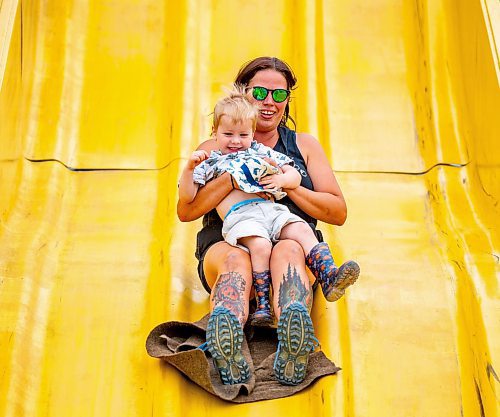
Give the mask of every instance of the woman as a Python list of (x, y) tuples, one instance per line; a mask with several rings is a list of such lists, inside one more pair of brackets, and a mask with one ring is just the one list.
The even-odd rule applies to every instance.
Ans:
[[(252, 285), (252, 270), (249, 256), (246, 252), (223, 241), (221, 233), (222, 221), (213, 208), (235, 187), (230, 174), (226, 173), (200, 189), (195, 199), (190, 203), (178, 203), (177, 211), (180, 221), (192, 221), (204, 215), (203, 228), (198, 235), (196, 256), (200, 262), (198, 270), (204, 286), (211, 295), (210, 302), (212, 312), (207, 329), (207, 343), (225, 384), (244, 382), (248, 377), (248, 366), (240, 353), (242, 328), (248, 317), (250, 296)], [(314, 231), (318, 220), (331, 224), (342, 225), (346, 219), (346, 203), (323, 149), (317, 140), (309, 134), (296, 133), (285, 126), (289, 117), (289, 94), (296, 84), (296, 78), (288, 65), (277, 58), (261, 57), (253, 60), (243, 66), (235, 79), (235, 83), (245, 85), (252, 94), (252, 101), (260, 108), (254, 140), (291, 157), (302, 176), (301, 186), (292, 190), (285, 190), (289, 196), (279, 201), (310, 224)], [(313, 348), (315, 340), (312, 323), (309, 314), (313, 298), (312, 281), (306, 269), (305, 254), (297, 242), (283, 239), (274, 246), (271, 257), (271, 270), (273, 293), (273, 308), (278, 321), (278, 349), (274, 366), (275, 375), (281, 383), (295, 385), (305, 378), (308, 357)], [(346, 287), (354, 283), (359, 273), (357, 263), (351, 262), (342, 266), (343, 274), (334, 284), (339, 299)], [(210, 152), (218, 148), (215, 141), (211, 139), (201, 144), (198, 149)], [(322, 242), (320, 231), (316, 232)]]

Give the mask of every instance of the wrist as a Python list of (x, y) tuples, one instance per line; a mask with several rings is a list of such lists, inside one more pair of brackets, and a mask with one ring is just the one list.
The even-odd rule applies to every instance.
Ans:
[(236, 184), (232, 175), (228, 173), (230, 181), (231, 189), (232, 190), (236, 189)]
[(283, 188), (283, 192), (284, 190), (287, 194), (291, 195), (289, 194), (294, 194), (294, 192), (300, 187), (300, 183), (298, 186), (294, 186), (290, 188), (284, 187)]

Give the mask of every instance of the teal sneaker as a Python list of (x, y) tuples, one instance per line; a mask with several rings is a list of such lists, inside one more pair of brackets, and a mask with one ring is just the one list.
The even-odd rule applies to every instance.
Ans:
[(250, 371), (249, 366), (243, 355), (241, 350), (243, 341), (243, 329), (237, 317), (228, 309), (219, 305), (213, 311), (208, 321), (206, 336), (207, 349), (210, 353), (219, 372), (223, 384), (228, 385), (236, 384), (246, 382), (250, 376)]
[(302, 304), (297, 302), (293, 302), (282, 311), (277, 327), (278, 345), (273, 368), (276, 378), (281, 384), (288, 385), (298, 385), (305, 379), (309, 355), (314, 350), (315, 346), (318, 342), (314, 335), (314, 331), (312, 321), (306, 307)]

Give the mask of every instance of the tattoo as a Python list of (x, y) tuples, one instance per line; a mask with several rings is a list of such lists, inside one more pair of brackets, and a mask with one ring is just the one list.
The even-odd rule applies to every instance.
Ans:
[(312, 309), (313, 303), (313, 292), (311, 288), (310, 288), (306, 297), (306, 301), (305, 299), (307, 309), (310, 314)]
[(243, 303), (245, 287), (245, 281), (240, 273), (236, 272), (230, 272), (220, 275), (212, 292), (211, 298), (215, 307), (221, 305), (233, 312), (242, 324), (244, 323), (244, 305)]
[(297, 301), (303, 303), (309, 308), (312, 303), (311, 290), (310, 292), (303, 283), (295, 267), (291, 271), (291, 263), (288, 267), (287, 276), (283, 275), (283, 280), (280, 285), (279, 290), (278, 305), (282, 310), (292, 302)]

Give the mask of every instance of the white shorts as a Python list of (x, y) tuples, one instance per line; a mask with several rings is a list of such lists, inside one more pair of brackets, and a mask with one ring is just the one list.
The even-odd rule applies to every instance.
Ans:
[(284, 205), (265, 200), (253, 202), (238, 207), (225, 217), (222, 230), (222, 235), (226, 242), (233, 246), (241, 248), (248, 252), (247, 248), (237, 243), (240, 238), (252, 236), (257, 236), (265, 238), (274, 243), (278, 241), (283, 227), (294, 222), (302, 222), (308, 224), (297, 215), (291, 213), (288, 208)]

